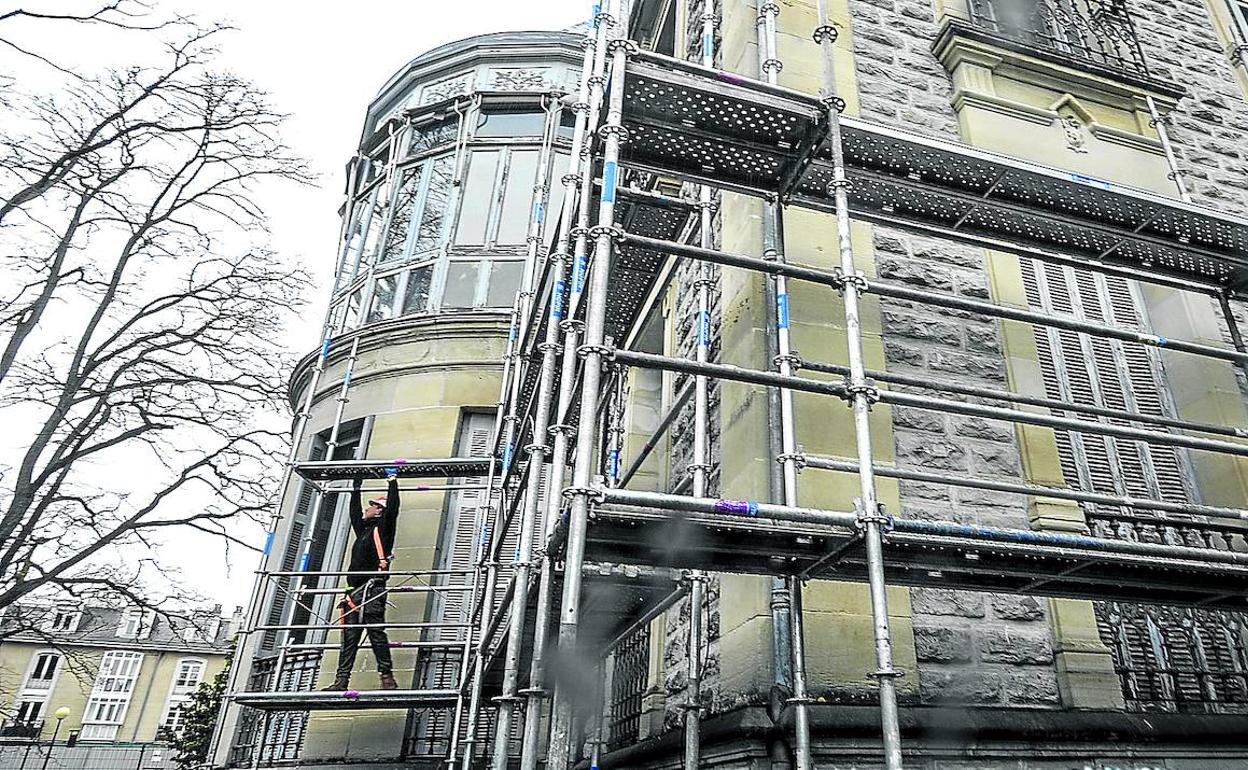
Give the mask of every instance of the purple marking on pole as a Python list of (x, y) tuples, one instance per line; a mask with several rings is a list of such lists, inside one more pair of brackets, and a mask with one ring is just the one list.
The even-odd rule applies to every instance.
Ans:
[(400, 459), (402, 458), (393, 460), (393, 465), (403, 465), (408, 464), (409, 461), (406, 459)]
[(430, 489), (431, 488), (427, 485), (419, 485), (414, 489), (417, 491), (429, 491)]
[(758, 514), (758, 507), (756, 502), (740, 500), (725, 500), (721, 499), (714, 502), (714, 509), (716, 512), (735, 513), (742, 513), (753, 516)]
[(355, 699), (360, 697), (361, 693), (357, 690), (347, 690), (342, 693), (342, 697), (349, 699)]
[(718, 78), (722, 80), (734, 83), (746, 83), (749, 79), (736, 74), (724, 71), (717, 71)]

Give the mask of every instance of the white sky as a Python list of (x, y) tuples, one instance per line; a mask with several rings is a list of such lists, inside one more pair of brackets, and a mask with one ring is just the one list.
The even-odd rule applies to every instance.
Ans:
[[(461, 0), (452, 3), (429, 0), (356, 0), (352, 2), (265, 0), (151, 0), (156, 14), (177, 13), (195, 16), (205, 22), (222, 19), (238, 28), (220, 41), (221, 65), (250, 80), (269, 93), (276, 109), (290, 115), (283, 138), (296, 154), (307, 159), (320, 181), (312, 188), (271, 181), (255, 195), (270, 217), (271, 246), (287, 259), (301, 264), (315, 279), (303, 317), (293, 327), (288, 347), (299, 356), (316, 348), (335, 256), (344, 167), (359, 141), (366, 106), (389, 77), (411, 59), (432, 48), (462, 38), (495, 31), (565, 29), (588, 17), (592, 0)], [(161, 556), (170, 563), (181, 563), (185, 585), (226, 609), (247, 602), (259, 557), (236, 547), (229, 554), (219, 539), (190, 532), (167, 538)], [(90, 45), (90, 35), (46, 35), (40, 28), (30, 42), (41, 43), (38, 50), (84, 72), (98, 71), (103, 65), (126, 66), (127, 53), (123, 46)], [(235, 534), (258, 546), (264, 541), (260, 527), (240, 527)], [(108, 472), (133, 473), (128, 467)]]

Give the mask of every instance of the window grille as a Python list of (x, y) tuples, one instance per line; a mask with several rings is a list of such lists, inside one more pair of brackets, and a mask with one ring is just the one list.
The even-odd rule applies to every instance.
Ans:
[(643, 699), (649, 676), (650, 624), (643, 624), (616, 647), (615, 652), (610, 703), (611, 707), (607, 740), (609, 749), (616, 749), (639, 741)]

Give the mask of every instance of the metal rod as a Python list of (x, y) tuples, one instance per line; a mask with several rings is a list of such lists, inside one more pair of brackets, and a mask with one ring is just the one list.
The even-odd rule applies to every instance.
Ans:
[[(594, 463), (595, 424), (589, 417), (597, 412), (602, 369), (606, 359), (604, 341), (606, 301), (610, 282), (610, 267), (615, 236), (614, 217), (621, 138), (625, 131), (622, 122), (625, 70), (630, 42), (626, 37), (629, 0), (612, 0), (611, 5), (616, 10), (611, 43), (611, 84), (607, 115), (603, 130), (603, 185), (599, 203), (598, 224), (594, 229), (595, 251), (586, 308), (585, 344), (577, 353), (585, 355), (580, 397), (581, 420), (577, 426), (577, 442), (571, 496), (560, 619), (559, 648), (565, 654), (572, 654), (576, 644), (579, 623), (583, 562), (592, 491), (590, 487)], [(554, 699), (549, 770), (567, 770), (571, 746), (573, 713), (566, 689), (570, 685), (567, 681), (557, 684)]]
[(1191, 203), (1192, 199), (1188, 191), (1179, 168), (1168, 133), (1169, 116), (1162, 116), (1159, 111), (1151, 94), (1146, 94), (1145, 98), (1150, 115), (1149, 125), (1156, 129), (1169, 169), (1168, 175), (1175, 183), (1180, 199), (1186, 203)]
[[(471, 590), (471, 586), (465, 585), (437, 586), (431, 585), (409, 585), (391, 587), (380, 593), (441, 593)], [(345, 589), (337, 588), (300, 588), (295, 590), (294, 594), (313, 595), (341, 595)]]
[[(1233, 307), (1230, 296), (1225, 292), (1218, 295), (1219, 305), (1223, 314), (1233, 346), (1240, 352), (1248, 353), (1248, 349), (1234, 314)], [(1248, 378), (1248, 361), (1242, 361), (1237, 364), (1241, 372)]]
[(562, 178), (565, 193), (556, 249), (550, 258), (558, 260), (559, 275), (550, 294), (546, 338), (542, 345), (543, 365), (538, 397), (548, 404), (554, 395), (554, 383), (545, 381), (548, 360), (552, 377), (556, 362), (561, 362), (558, 394), (554, 408), (555, 423), (540, 433), (534, 430), (533, 441), (537, 445), (552, 437), (549, 455), (549, 477), (539, 569), (529, 681), (526, 698), (520, 770), (535, 770), (542, 757), (540, 745), (543, 703), (546, 698), (545, 679), (547, 636), (552, 603), (554, 562), (546, 550), (559, 518), (567, 459), (570, 427), (564, 423), (572, 405), (580, 325), (574, 314), (583, 294), (594, 162), (591, 152), (606, 80), (603, 76), (611, 16), (597, 5), (585, 39), (585, 51), (574, 110), (576, 114), (568, 170)]
[[(858, 522), (866, 545), (868, 581), (871, 601), (877, 670), (873, 673), (878, 682), (885, 766), (890, 770), (903, 770), (895, 681), (900, 674), (894, 666), (882, 551), (883, 516), (876, 495), (870, 421), (871, 393), (866, 379), (859, 311), (860, 286), (856, 280), (845, 280), (842, 292), (850, 373), (848, 387), (854, 418), (861, 500), (857, 501)], [(823, 98), (828, 118), (827, 146), (831, 149), (838, 247), (843, 276), (857, 278), (850, 224), (847, 180), (839, 114), (845, 103), (838, 97), (833, 46), (837, 34), (828, 15), (827, 0), (818, 0), (818, 26), (815, 35), (820, 45), (823, 65)]]
[[(507, 770), (513, 721), (520, 699), (518, 694), (520, 659), (524, 643), (526, 608), (539, 501), (547, 448), (543, 442), (549, 423), (555, 366), (556, 325), (553, 321), (547, 324), (547, 344), (542, 359), (531, 443), (525, 448), (527, 483), (523, 497), (518, 546), (514, 558), (515, 572), (512, 579), (512, 593), (501, 696), (498, 700), (492, 768), (496, 770)], [(534, 191), (534, 211), (529, 224), (529, 258), (535, 265), (538, 245), (544, 238), (544, 218), (542, 213), (548, 200), (550, 152), (558, 122), (559, 110), (548, 110), (546, 130), (539, 162), (539, 181)], [(530, 268), (525, 290), (528, 299), (522, 313), (527, 320), (537, 289), (532, 274), (535, 270)], [(519, 386), (512, 392), (513, 406), (519, 400), (520, 390)], [(561, 259), (557, 268), (562, 271)], [(498, 537), (500, 545), (504, 535)]]
[[(347, 577), (358, 576), (377, 577), (377, 571), (321, 570), (310, 570), (308, 571), (261, 571), (262, 575), (267, 578), (316, 575), (327, 577)], [(474, 570), (391, 570), (386, 573), (389, 577), (402, 576), (466, 576), (474, 574)]]
[[(1129, 427), (1105, 423), (1053, 416), (1006, 408), (968, 403), (896, 391), (872, 391), (869, 396), (889, 405), (899, 405), (969, 416), (1126, 438), (1239, 456), (1248, 456), (1248, 445)], [(623, 364), (690, 373), (702, 372), (717, 378), (763, 385), (771, 385), (846, 399), (852, 395), (849, 387), (841, 384), (748, 369), (732, 365), (718, 364), (699, 364), (687, 360), (631, 351), (614, 350), (611, 354), (612, 360)]]
[(684, 407), (695, 393), (693, 385), (686, 385), (680, 392), (658, 425), (638, 451), (637, 455), (622, 475), (619, 482), (619, 486), (627, 486), (656, 447), (661, 439), (667, 432)]
[[(391, 640), (387, 645), (392, 648), (405, 649), (451, 649), (460, 647), (460, 641), (397, 641)], [(332, 650), (341, 648), (339, 644), (331, 643), (297, 643), (288, 645), (288, 649), (292, 651), (311, 650)]]
[[(930, 390), (935, 390), (1046, 408), (1053, 410), (1077, 412), (1110, 418), (1240, 438), (1248, 438), (1248, 430), (1239, 427), (1197, 423), (1165, 416), (1140, 413), (1023, 394), (1002, 390), (946, 381), (924, 375), (909, 375), (870, 369), (864, 371), (868, 378), (875, 381), (903, 385)], [(804, 359), (802, 369), (845, 376), (849, 374), (849, 367)]]
[[(351, 628), (371, 629), (369, 628), (388, 629), (457, 629), (468, 628), (470, 624), (460, 623), (422, 622), (406, 622), (386, 623), (359, 624), (352, 624)], [(309, 630), (340, 630), (344, 627), (340, 623), (307, 625), (301, 624), (269, 624), (257, 626), (254, 630), (261, 631), (292, 630), (296, 629)]]
[[(1248, 354), (1228, 349), (1189, 342), (1117, 327), (1080, 321), (1070, 318), (1046, 315), (1036, 312), (873, 280), (868, 281), (860, 275), (853, 278), (860, 292), (971, 312), (990, 317), (1019, 321), (1204, 356), (1233, 362), (1248, 361)], [(703, 259), (723, 265), (746, 268), (839, 288), (847, 282), (842, 272), (775, 263), (764, 259), (715, 251), (708, 251), (690, 245), (626, 234), (623, 242), (654, 248), (659, 248), (676, 255)]]
[[(877, 466), (876, 475), (892, 478), (1025, 495), (1042, 496), (1097, 504), (1235, 520), (1248, 521), (1248, 510), (1178, 503), (1023, 483), (908, 469)], [(804, 460), (807, 467), (838, 472), (857, 473), (857, 465), (850, 461), (807, 455)], [(1184, 524), (1181, 520), (1158, 518), (1157, 524)]]

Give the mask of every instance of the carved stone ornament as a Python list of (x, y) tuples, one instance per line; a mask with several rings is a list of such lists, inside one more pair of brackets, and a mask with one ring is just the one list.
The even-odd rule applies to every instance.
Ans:
[(541, 90), (545, 87), (547, 69), (543, 68), (539, 69), (514, 69), (496, 70), (493, 74), (491, 84), (492, 90), (511, 91), (518, 91)]
[(465, 74), (446, 79), (426, 86), (422, 94), (420, 104), (426, 104), (443, 100), (463, 94), (469, 90), (471, 79), (471, 74)]

